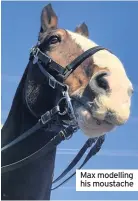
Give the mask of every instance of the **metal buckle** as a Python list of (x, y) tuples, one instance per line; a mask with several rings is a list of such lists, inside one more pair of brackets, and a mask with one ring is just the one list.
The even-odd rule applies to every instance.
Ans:
[(53, 118), (60, 110), (59, 106), (58, 105), (56, 106), (49, 111), (48, 111), (44, 114), (41, 116), (41, 121), (44, 125), (45, 124), (49, 121), (53, 119)]
[(65, 69), (67, 70), (69, 71), (65, 71), (64, 74), (64, 79), (66, 79), (71, 73), (73, 69), (68, 70), (69, 69)]
[(46, 113), (41, 116), (41, 120), (42, 124), (46, 124), (50, 119), (50, 111), (47, 111)]
[(54, 90), (56, 85), (56, 80), (54, 78), (50, 77), (49, 78), (49, 86), (51, 86)]
[[(68, 109), (66, 106), (63, 112), (61, 112), (61, 109), (58, 113), (59, 115), (64, 116), (66, 113), (67, 115)], [(63, 100), (66, 100), (66, 97), (64, 97), (59, 100), (57, 105), (59, 106), (60, 109), (60, 105)]]

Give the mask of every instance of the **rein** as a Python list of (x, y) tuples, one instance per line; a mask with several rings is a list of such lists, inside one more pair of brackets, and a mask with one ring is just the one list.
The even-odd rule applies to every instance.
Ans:
[[(46, 154), (62, 142), (62, 141), (70, 139), (75, 132), (79, 129), (77, 121), (74, 112), (71, 99), (68, 92), (68, 87), (63, 83), (67, 78), (84, 60), (93, 55), (97, 52), (101, 50), (107, 50), (106, 48), (99, 46), (94, 47), (86, 51), (79, 56), (64, 68), (51, 59), (48, 55), (43, 53), (39, 48), (39, 46), (36, 46), (31, 49), (30, 56), (30, 60), (33, 64), (37, 64), (42, 74), (47, 78), (49, 86), (54, 89), (59, 88), (62, 93), (62, 98), (58, 101), (57, 105), (50, 110), (45, 113), (41, 116), (36, 124), (17, 138), (8, 144), (1, 148), (1, 153), (2, 153), (10, 149), (17, 144), (21, 142), (50, 123), (56, 115), (63, 116), (67, 114), (70, 119), (67, 124), (62, 123), (64, 128), (48, 142), (48, 143), (32, 154), (22, 159), (11, 164), (6, 165), (1, 167), (1, 172), (2, 174), (7, 172), (12, 171), (25, 165), (29, 163)], [(52, 182), (55, 183), (64, 177), (79, 161), (85, 153), (87, 149), (91, 147), (91, 148), (84, 161), (79, 168), (80, 169), (85, 165), (87, 161), (99, 151), (104, 141), (105, 137), (106, 136), (102, 136), (98, 138), (92, 138), (88, 139), (82, 148), (73, 160), (59, 177)], [(75, 175), (74, 173), (59, 185), (51, 190), (53, 190), (57, 188), (63, 184)], [(64, 99), (66, 103), (65, 109), (61, 109), (61, 104)], [(29, 110), (34, 116), (33, 112), (27, 103), (26, 99), (26, 103)], [(54, 73), (54, 76), (49, 72), (51, 69)]]

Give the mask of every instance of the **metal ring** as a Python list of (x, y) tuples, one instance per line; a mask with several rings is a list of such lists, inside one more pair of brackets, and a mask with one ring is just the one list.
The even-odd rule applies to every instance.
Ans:
[[(66, 106), (65, 109), (63, 112), (59, 111), (58, 114), (62, 116), (66, 114), (67, 114), (68, 110), (68, 108)], [(58, 106), (60, 110), (60, 104), (62, 100), (63, 102), (64, 98), (66, 101), (66, 97), (64, 97), (60, 99), (57, 105), (58, 105)]]

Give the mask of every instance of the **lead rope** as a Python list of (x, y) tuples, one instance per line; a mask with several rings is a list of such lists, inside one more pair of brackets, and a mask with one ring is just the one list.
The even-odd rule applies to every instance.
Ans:
[[(93, 147), (91, 148), (89, 152), (85, 158), (83, 162), (78, 169), (80, 169), (89, 161), (91, 157), (97, 154), (101, 148), (101, 147), (105, 140), (105, 135), (101, 136), (97, 139), (97, 140)], [(76, 171), (72, 174), (66, 179), (61, 183), (55, 187), (53, 188), (50, 189), (53, 190), (54, 190), (61, 186), (73, 177), (76, 173)]]

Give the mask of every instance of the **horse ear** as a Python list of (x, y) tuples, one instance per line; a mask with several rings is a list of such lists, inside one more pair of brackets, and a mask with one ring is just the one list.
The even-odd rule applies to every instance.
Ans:
[(89, 37), (89, 33), (87, 25), (84, 23), (82, 23), (82, 24), (76, 27), (75, 32), (80, 34), (88, 38)]
[(42, 32), (40, 33), (45, 32), (49, 29), (53, 29), (57, 28), (58, 20), (58, 19), (53, 9), (51, 4), (49, 4), (43, 8), (41, 15), (41, 27), (40, 32)]

